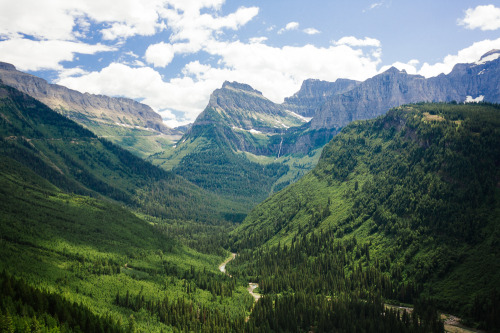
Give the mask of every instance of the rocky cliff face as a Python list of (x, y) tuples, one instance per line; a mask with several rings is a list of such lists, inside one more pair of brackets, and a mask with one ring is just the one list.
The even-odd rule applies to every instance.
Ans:
[(292, 111), (305, 117), (313, 117), (317, 108), (333, 96), (343, 93), (352, 89), (361, 82), (347, 79), (338, 79), (334, 82), (323, 81), (314, 79), (308, 79), (303, 82), (299, 91), (292, 96), (285, 99), (283, 106), (287, 109)]
[(13, 65), (5, 63), (0, 63), (0, 78), (4, 83), (17, 89), (31, 96), (59, 112), (91, 129), (93, 123), (97, 125), (102, 124), (117, 125), (128, 128), (135, 127), (153, 130), (165, 134), (177, 134), (177, 131), (171, 129), (164, 125), (160, 115), (146, 105), (127, 98), (114, 98), (102, 95), (84, 94), (59, 85), (51, 84), (44, 80), (35, 76), (18, 71)]
[(310, 125), (312, 129), (329, 128), (342, 128), (352, 121), (357, 120), (374, 118), (387, 112), (390, 108), (409, 103), (422, 102), (446, 102), (453, 101), (462, 102), (477, 101), (500, 102), (500, 51), (494, 50), (484, 55), (478, 62), (470, 64), (457, 64), (449, 74), (427, 79), (418, 75), (410, 75), (393, 67), (386, 71), (357, 85), (350, 90), (333, 96), (317, 109)]
[[(198, 117), (193, 126), (204, 124), (211, 121), (222, 122), (226, 125), (238, 130), (250, 131), (256, 133), (272, 134), (281, 132), (285, 128), (302, 125), (306, 121), (289, 112), (287, 112), (283, 106), (274, 103), (263, 96), (261, 92), (254, 89), (248, 85), (235, 82), (225, 82), (221, 88), (214, 91), (211, 96), (206, 110)], [(207, 112), (207, 110), (214, 110), (218, 113), (217, 119), (211, 116), (213, 113)]]

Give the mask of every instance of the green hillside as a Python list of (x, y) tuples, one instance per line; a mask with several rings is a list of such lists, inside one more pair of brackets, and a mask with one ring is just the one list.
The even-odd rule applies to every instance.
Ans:
[[(113, 325), (125, 328), (133, 321), (143, 331), (198, 329), (204, 323), (194, 317), (192, 313), (201, 310), (207, 311), (207, 323), (219, 327), (241, 324), (252, 301), (244, 288), (215, 270), (222, 257), (203, 255), (188, 248), (130, 212), (117, 205), (88, 197), (63, 193), (46, 181), (15, 161), (5, 158), (0, 163), (0, 231), (1, 237), (0, 270), (15, 276), (15, 281), (0, 277), (3, 285), (15, 285), (2, 290), (1, 312), (10, 314), (17, 328), (33, 324), (35, 317), (42, 327), (60, 327), (67, 323), (71, 329), (78, 332), (77, 325), (85, 332), (93, 331), (92, 327), (107, 320)], [(168, 302), (161, 306), (173, 316), (169, 319), (157, 317), (156, 308), (148, 307), (153, 302)], [(98, 316), (90, 320), (75, 315), (81, 311), (73, 302), (87, 309), (88, 313)], [(68, 302), (66, 310), (50, 305), (54, 296), (61, 297), (57, 302)], [(32, 291), (26, 291), (27, 286), (36, 286)], [(41, 305), (31, 299), (41, 299)]]
[(146, 214), (163, 218), (179, 218), (206, 221), (222, 220), (241, 213), (241, 209), (206, 192), (172, 173), (160, 169), (103, 139), (97, 138), (94, 134), (68, 119), (54, 112), (41, 103), (7, 86), (0, 86), (0, 93), (0, 153), (19, 162), (66, 192), (97, 197), (106, 197), (125, 204)]
[[(210, 234), (219, 229), (229, 227), (224, 220), (234, 218), (234, 213), (220, 200), (173, 174), (159, 169), (106, 141), (97, 138), (89, 131), (54, 112), (35, 100), (7, 86), (0, 86), (0, 97), (0, 257), (0, 331), (100, 332), (221, 331), (233, 331), (242, 326), (253, 301), (243, 284), (219, 272), (217, 267), (227, 254)], [(187, 247), (182, 243), (194, 239), (208, 241), (198, 247), (204, 254)], [(200, 235), (194, 228), (200, 228), (205, 235)], [(189, 237), (183, 231), (189, 228)]]
[(303, 292), (333, 296), (345, 293), (360, 295), (380, 294), (387, 300), (412, 304), (421, 298), (430, 299), (440, 309), (464, 316), (486, 328), (499, 327), (500, 263), (497, 259), (500, 254), (500, 214), (498, 185), (500, 178), (500, 106), (487, 104), (416, 104), (390, 110), (387, 115), (374, 120), (351, 123), (324, 148), (317, 167), (296, 183), (277, 193), (254, 209), (241, 226), (232, 232), (232, 247), (242, 254), (227, 267), (232, 274), (258, 281), (262, 292), (271, 293)]

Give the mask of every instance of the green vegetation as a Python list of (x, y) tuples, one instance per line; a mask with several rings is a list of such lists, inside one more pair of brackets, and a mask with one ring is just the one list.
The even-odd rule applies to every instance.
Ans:
[(242, 209), (241, 218), (254, 206), (269, 196), (273, 184), (288, 171), (288, 166), (276, 163), (259, 164), (251, 161), (244, 155), (237, 152), (233, 142), (236, 138), (230, 137), (235, 133), (231, 130), (227, 131), (223, 125), (210, 124), (206, 125), (197, 125), (193, 126), (191, 134), (195, 139), (182, 140), (169, 158), (163, 154), (152, 155), (150, 159), (154, 164), (167, 168), (172, 167), (172, 171), (200, 187), (229, 201)]
[(328, 299), (322, 296), (313, 296), (299, 292), (294, 294), (279, 296), (274, 295), (261, 298), (257, 304), (248, 324), (248, 332), (255, 332), (359, 332), (444, 332), (443, 325), (434, 309), (425, 304), (409, 314), (385, 308), (383, 304), (379, 298), (373, 297), (368, 300), (361, 300), (355, 297), (347, 297)]
[(499, 255), (500, 224), (498, 183), (500, 159), (500, 106), (487, 104), (462, 105), (450, 104), (418, 104), (393, 109), (386, 116), (370, 121), (352, 123), (325, 147), (317, 167), (302, 179), (264, 202), (251, 212), (243, 224), (232, 232), (233, 249), (242, 253), (227, 268), (231, 274), (257, 281), (264, 292), (275, 294), (302, 292), (333, 297), (347, 293), (366, 297), (375, 292), (392, 301), (412, 303), (423, 297), (434, 300), (439, 309), (459, 314), (485, 328), (498, 328), (499, 309), (498, 305), (500, 265), (494, 258)]
[[(12, 88), (0, 85), (0, 331), (93, 332), (215, 332), (356, 331), (443, 332), (437, 309), (462, 315), (468, 322), (487, 329), (499, 329), (500, 275), (499, 251), (500, 107), (496, 105), (419, 104), (393, 109), (384, 118), (351, 124), (324, 149), (316, 169), (263, 202), (238, 226), (253, 205), (300, 176), (314, 164), (319, 152), (276, 159), (238, 152), (227, 132), (213, 124), (196, 128), (199, 147), (182, 141), (177, 150), (173, 172), (160, 169), (79, 126)], [(240, 254), (226, 266), (232, 277), (217, 271), (217, 267), (229, 254), (226, 247)], [(258, 282), (263, 296), (257, 304), (246, 289), (248, 281)], [(414, 304), (413, 311), (407, 312), (384, 306), (384, 302)], [(161, 165), (163, 156), (156, 155), (150, 159)]]
[[(13, 287), (2, 294), (0, 305), (0, 325), (21, 330), (26, 328), (81, 332), (100, 331), (100, 327), (112, 331), (184, 331), (189, 328), (196, 329), (202, 325), (218, 332), (243, 323), (253, 302), (243, 283), (229, 278), (215, 269), (228, 253), (223, 251), (219, 239), (206, 235), (207, 244), (199, 248), (207, 254), (194, 251), (180, 242), (191, 239), (186, 233), (188, 226), (197, 225), (202, 232), (231, 226), (223, 220), (233, 218), (231, 209), (227, 210), (223, 202), (177, 176), (155, 167), (107, 141), (96, 138), (92, 133), (52, 111), (36, 101), (4, 85), (1, 89), (0, 148), (2, 155), (0, 163), (0, 271), (5, 271), (2, 283)], [(122, 303), (117, 296), (120, 292), (133, 294), (133, 301)], [(169, 313), (169, 320), (162, 318), (163, 311), (151, 310), (152, 303)], [(198, 317), (198, 311), (208, 311), (206, 317)], [(169, 227), (172, 220), (178, 225), (178, 229)], [(195, 232), (193, 237), (203, 237)], [(136, 215), (130, 209), (139, 210)], [(67, 309), (61, 315), (61, 307)]]
[[(102, 321), (109, 317), (124, 323), (130, 323), (131, 314), (138, 328), (144, 331), (158, 331), (172, 326), (182, 330), (190, 325), (198, 325), (200, 319), (181, 311), (167, 322), (158, 319), (155, 313), (148, 311), (143, 305), (125, 306), (116, 302), (116, 293), (131, 291), (134, 301), (159, 302), (167, 298), (171, 301), (163, 307), (173, 312), (180, 304), (191, 309), (211, 308), (219, 317), (213, 315), (211, 320), (220, 324), (220, 317), (228, 311), (233, 315), (225, 318), (223, 326), (243, 321), (253, 300), (243, 286), (216, 271), (216, 267), (223, 257), (198, 253), (186, 247), (121, 207), (111, 203), (87, 197), (61, 193), (58, 189), (23, 166), (7, 158), (2, 160), (0, 172), (1, 250), (0, 271), (6, 271), (24, 280), (20, 281), (43, 289), (42, 293), (61, 295), (65, 301), (76, 302), (98, 316), (91, 320)], [(56, 312), (49, 311), (44, 307), (26, 311), (13, 300), (15, 307), (6, 304), (2, 312), (23, 320), (30, 317), (56, 318)], [(35, 306), (25, 300), (26, 306)], [(13, 289), (16, 293), (24, 290)], [(63, 319), (58, 313), (57, 318)]]
[(149, 215), (172, 219), (180, 218), (206, 221), (223, 220), (242, 213), (241, 209), (234, 204), (204, 191), (180, 177), (156, 167), (106, 140), (97, 138), (94, 134), (68, 119), (54, 112), (41, 103), (7, 86), (1, 87), (3, 97), (0, 101), (0, 111), (2, 115), (0, 122), (0, 153), (21, 163), (66, 192), (97, 197), (106, 197), (120, 202)]
[(117, 123), (108, 117), (104, 117), (104, 114), (101, 115), (102, 119), (90, 118), (80, 112), (72, 111), (61, 108), (55, 110), (64, 116), (73, 120), (91, 131), (98, 137), (104, 138), (142, 158), (146, 158), (150, 155), (171, 149), (174, 144), (174, 141), (180, 138), (180, 135), (167, 135), (153, 130), (138, 126), (130, 121), (125, 117), (121, 118), (121, 124)]

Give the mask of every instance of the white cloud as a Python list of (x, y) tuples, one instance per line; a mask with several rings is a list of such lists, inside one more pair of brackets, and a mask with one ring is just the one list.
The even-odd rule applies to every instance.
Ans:
[(487, 30), (495, 30), (500, 29), (500, 8), (498, 8), (493, 5), (485, 5), (481, 6), (478, 6), (474, 8), (470, 8), (466, 10), (464, 18), (459, 20), (458, 22), (460, 25), (464, 25), (467, 29), (476, 29), (478, 28), (484, 31)]
[[(83, 36), (90, 23), (99, 23), (109, 24), (101, 32), (105, 39), (125, 38), (135, 35), (152, 35), (161, 27), (158, 12), (167, 2), (167, 0), (151, 0), (146, 2), (137, 0), (106, 1), (98, 0), (75, 0), (71, 1), (63, 0), (42, 1), (36, 0), (18, 0), (14, 1), (0, 1), (0, 11), (2, 15), (0, 22), (0, 34), (6, 36), (17, 36), (24, 34), (40, 39), (74, 40)], [(74, 30), (77, 26), (81, 30)]]
[(299, 23), (297, 22), (290, 22), (286, 24), (286, 26), (278, 31), (278, 34), (281, 34), (287, 31), (296, 30), (299, 28)]
[[(168, 26), (172, 31), (170, 41), (174, 46), (175, 53), (195, 53), (202, 49), (208, 40), (212, 39), (214, 34), (218, 34), (224, 29), (229, 29), (236, 30), (247, 23), (258, 14), (260, 8), (254, 7), (240, 7), (237, 11), (226, 16), (218, 16), (205, 13), (204, 15), (199, 12), (201, 8), (198, 2), (190, 1), (185, 2), (180, 1), (174, 9), (170, 8), (165, 8), (161, 10), (160, 14), (162, 18), (167, 20)], [(225, 1), (211, 2), (211, 5), (215, 7)]]
[(303, 30), (304, 32), (305, 33), (309, 35), (313, 35), (321, 33), (320, 32), (320, 31), (314, 28), (307, 28)]
[(364, 13), (368, 11), (372, 10), (381, 6), (385, 3), (382, 2), (375, 2), (377, 3), (372, 3), (371, 5), (361, 11)]
[(366, 47), (364, 46), (373, 47), (380, 47), (381, 45), (380, 41), (376, 39), (372, 38), (366, 37), (363, 39), (359, 39), (353, 36), (347, 36), (333, 42), (336, 45), (346, 45), (354, 47)]
[(266, 37), (253, 37), (249, 39), (249, 42), (252, 43), (262, 43), (268, 40), (268, 38)]
[(436, 76), (442, 73), (447, 74), (451, 71), (456, 64), (461, 63), (471, 63), (479, 60), (482, 55), (493, 49), (500, 49), (500, 38), (493, 40), (485, 40), (474, 43), (470, 46), (459, 51), (454, 55), (447, 55), (442, 62), (436, 63), (434, 64), (424, 63), (418, 72), (420, 74), (426, 77)]
[(16, 38), (0, 42), (0, 53), (2, 61), (11, 63), (21, 70), (28, 71), (36, 71), (46, 69), (62, 70), (63, 66), (59, 63), (63, 61), (71, 61), (75, 58), (75, 54), (94, 54), (100, 52), (116, 50), (112, 47), (106, 46), (101, 44), (93, 45), (70, 41), (60, 41), (56, 40), (48, 41), (35, 41), (27, 39)]
[(151, 45), (147, 49), (145, 53), (145, 59), (148, 63), (152, 64), (156, 67), (166, 67), (173, 59), (175, 54), (174, 52), (174, 48), (171, 44), (167, 44), (163, 42)]
[(344, 45), (325, 48), (308, 45), (300, 47), (287, 46), (280, 48), (270, 46), (263, 44), (245, 44), (238, 41), (229, 43), (225, 42), (213, 42), (205, 49), (208, 53), (220, 56), (226, 69), (224, 74), (230, 76), (232, 80), (248, 83), (265, 94), (269, 98), (277, 102), (281, 102), (283, 98), (289, 96), (298, 90), (303, 80), (310, 78), (314, 78), (333, 81), (339, 78), (365, 79), (377, 73), (376, 68), (381, 58), (373, 58), (371, 55)]

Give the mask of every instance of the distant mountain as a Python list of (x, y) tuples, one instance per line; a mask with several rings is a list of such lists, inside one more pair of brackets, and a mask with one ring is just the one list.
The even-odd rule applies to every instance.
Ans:
[[(221, 88), (214, 91), (206, 108), (198, 117), (173, 150), (152, 155), (150, 159), (154, 163), (183, 176), (206, 189), (233, 194), (236, 189), (241, 194), (242, 189), (255, 194), (259, 200), (293, 182), (313, 167), (318, 157), (318, 151), (344, 127), (354, 120), (371, 119), (383, 114), (392, 107), (414, 102), (429, 101), (499, 101), (500, 80), (498, 51), (492, 51), (485, 55), (477, 63), (457, 65), (450, 74), (427, 79), (419, 75), (411, 75), (394, 67), (363, 82), (341, 79), (334, 82), (315, 80), (304, 80), (300, 90), (280, 105), (272, 102), (248, 85), (235, 82), (225, 82)], [(263, 183), (252, 180), (256, 172), (244, 172), (245, 186), (237, 180), (239, 176), (228, 170), (242, 170), (251, 165), (253, 170), (258, 170), (257, 163), (269, 166), (269, 162), (284, 163), (289, 169), (274, 168), (280, 175), (266, 174), (267, 180)], [(238, 156), (238, 164), (232, 164), (228, 162), (228, 156)], [(231, 177), (233, 186), (223, 182), (224, 176)], [(218, 160), (213, 156), (224, 156)]]
[(185, 133), (191, 128), (192, 124), (193, 123), (188, 123), (190, 124), (178, 126), (174, 128), (176, 130), (182, 133), (183, 134)]
[(257, 133), (272, 134), (279, 133), (286, 128), (302, 125), (306, 120), (290, 112), (287, 112), (283, 106), (274, 103), (263, 96), (261, 92), (254, 89), (248, 85), (235, 82), (225, 82), (221, 88), (214, 91), (210, 97), (207, 109), (212, 109), (216, 111), (221, 118), (209, 119), (212, 113), (208, 112), (200, 117), (194, 125), (205, 124), (211, 121), (218, 121), (223, 120), (225, 124), (238, 131), (250, 131), (250, 133)]
[(455, 101), (460, 102), (477, 101), (500, 102), (500, 50), (493, 50), (484, 55), (478, 62), (467, 64), (457, 64), (449, 74), (444, 74), (427, 79), (419, 75), (411, 75), (394, 67), (355, 86), (351, 89), (342, 93), (334, 95), (327, 99), (316, 111), (310, 125), (312, 129), (329, 128), (342, 128), (354, 120), (371, 119), (385, 113), (390, 108), (405, 104), (425, 101), (432, 102), (444, 102)]
[(137, 154), (142, 155), (158, 151), (163, 147), (171, 145), (173, 140), (178, 139), (181, 133), (164, 125), (160, 115), (146, 105), (127, 98), (115, 98), (102, 95), (84, 94), (59, 85), (51, 84), (42, 79), (32, 75), (18, 71), (13, 65), (0, 62), (0, 80), (5, 84), (13, 87), (44, 103), (51, 108), (84, 126), (100, 136), (105, 137)]
[[(222, 87), (213, 92), (207, 106), (177, 144), (175, 149), (152, 155), (149, 159), (155, 164), (171, 170), (203, 188), (237, 201), (243, 206), (249, 209), (258, 202), (264, 200), (272, 191), (280, 189), (301, 176), (314, 165), (318, 155), (317, 148), (325, 144), (332, 137), (319, 130), (320, 138), (312, 136), (307, 128), (302, 125), (307, 123), (307, 119), (264, 97), (262, 93), (245, 84), (234, 82), (225, 82)], [(301, 156), (287, 157), (286, 162), (283, 156), (299, 152)]]
[(231, 232), (233, 249), (240, 254), (228, 269), (235, 276), (245, 276), (258, 282), (260, 289), (267, 293), (305, 293), (335, 295), (343, 292), (360, 290), (361, 295), (374, 290), (387, 300), (418, 304), (418, 298), (432, 299), (439, 308), (479, 323), (484, 329), (500, 328), (499, 306), (492, 305), (487, 312), (481, 310), (485, 304), (497, 304), (500, 299), (500, 246), (500, 182), (500, 106), (496, 104), (421, 103), (396, 108), (373, 120), (355, 122), (347, 126), (324, 148), (317, 166), (300, 180), (258, 205), (238, 228)]
[(314, 79), (308, 79), (303, 82), (299, 91), (292, 96), (284, 99), (283, 107), (292, 111), (305, 117), (313, 117), (316, 111), (327, 99), (350, 90), (361, 82), (347, 79), (338, 79), (334, 82), (323, 81)]

